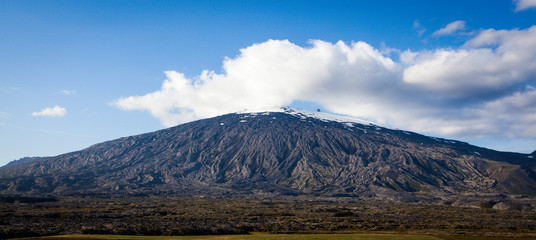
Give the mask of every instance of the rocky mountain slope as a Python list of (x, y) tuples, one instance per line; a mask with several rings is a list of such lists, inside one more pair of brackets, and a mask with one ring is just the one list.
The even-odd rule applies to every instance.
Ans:
[(0, 194), (51, 195), (204, 195), (253, 194), (266, 196), (308, 194), (327, 196), (382, 197), (399, 196), (425, 196), (432, 197), (473, 193), (479, 194), (498, 193), (536, 195), (536, 168), (535, 155), (501, 152), (474, 146), (458, 141), (429, 137), (411, 132), (390, 129), (363, 122), (334, 117), (325, 114), (286, 109), (279, 112), (235, 113), (197, 121), (154, 132), (101, 143), (79, 151), (8, 167), (0, 168)]
[(24, 157), (19, 159), (11, 161), (7, 164), (1, 167), (8, 167), (17, 165), (27, 163), (38, 160), (43, 158), (45, 157)]

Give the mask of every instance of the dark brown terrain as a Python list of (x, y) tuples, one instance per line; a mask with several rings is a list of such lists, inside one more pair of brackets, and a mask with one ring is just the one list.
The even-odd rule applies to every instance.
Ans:
[(79, 151), (8, 166), (0, 168), (0, 227), (4, 236), (38, 235), (70, 233), (159, 234), (214, 234), (243, 233), (251, 231), (286, 232), (380, 231), (429, 232), (450, 235), (532, 235), (535, 231), (536, 153), (528, 154), (501, 152), (470, 145), (459, 141), (429, 137), (411, 132), (390, 129), (370, 124), (322, 118), (322, 114), (308, 113), (287, 109), (282, 112), (232, 114), (201, 120), (154, 132), (101, 143)]
[(536, 211), (527, 204), (528, 198), (517, 198), (518, 205), (513, 206), (508, 210), (503, 210), (493, 207), (495, 203), (487, 201), (461, 199), (453, 203), (447, 202), (430, 205), (425, 203), (410, 203), (370, 200), (359, 200), (351, 198), (317, 198), (287, 197), (283, 199), (187, 197), (180, 198), (170, 197), (129, 197), (127, 198), (65, 198), (54, 201), (50, 199), (35, 199), (30, 203), (28, 199), (11, 203), (0, 203), (0, 238), (39, 236), (80, 233), (91, 234), (153, 235), (196, 235), (219, 234), (243, 234), (251, 232), (290, 233), (332, 233), (351, 232), (374, 233), (390, 232), (431, 235), (452, 239), (459, 239), (481, 237), (486, 240), (491, 237), (506, 238), (536, 237)]

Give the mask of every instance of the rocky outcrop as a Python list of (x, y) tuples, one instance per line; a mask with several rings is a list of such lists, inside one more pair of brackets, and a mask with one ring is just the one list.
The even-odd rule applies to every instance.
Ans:
[(429, 137), (411, 132), (389, 129), (365, 123), (328, 120), (290, 110), (282, 112), (231, 114), (192, 122), (163, 130), (101, 143), (80, 151), (0, 169), (0, 194), (42, 194), (65, 195), (98, 194), (212, 195), (225, 194), (262, 194), (268, 196), (284, 194), (319, 194), (329, 196), (392, 197), (434, 197), (467, 193), (483, 193), (536, 194), (536, 165), (531, 155), (493, 151), (457, 141)]

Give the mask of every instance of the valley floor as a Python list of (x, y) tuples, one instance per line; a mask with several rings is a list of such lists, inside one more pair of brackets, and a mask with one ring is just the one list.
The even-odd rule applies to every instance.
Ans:
[[(517, 238), (536, 239), (536, 209), (519, 209), (501, 210), (491, 209), (485, 201), (477, 207), (456, 207), (444, 204), (401, 203), (381, 201), (346, 199), (287, 198), (276, 200), (268, 200), (252, 198), (225, 198), (193, 197), (174, 198), (154, 197), (125, 197), (121, 198), (77, 198), (4, 200), (0, 205), (0, 239), (22, 237), (33, 237), (72, 234), (99, 234), (161, 236), (198, 235), (197, 237), (163, 237), (158, 239), (332, 239), (491, 239)], [(66, 239), (89, 239), (89, 235), (85, 235)], [(111, 239), (127, 239), (127, 236), (119, 236)], [(220, 235), (210, 237), (201, 235)], [(259, 234), (248, 234), (252, 232), (259, 232)]]

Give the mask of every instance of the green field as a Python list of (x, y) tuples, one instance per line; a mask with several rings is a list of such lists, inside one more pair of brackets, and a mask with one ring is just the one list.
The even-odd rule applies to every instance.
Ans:
[(140, 239), (144, 240), (148, 239), (163, 240), (273, 240), (350, 240), (426, 240), (438, 240), (443, 238), (434, 237), (432, 236), (414, 235), (392, 234), (271, 234), (257, 233), (259, 234), (241, 235), (201, 236), (138, 236), (116, 235), (67, 235), (37, 238), (31, 238), (34, 239), (101, 239)]

